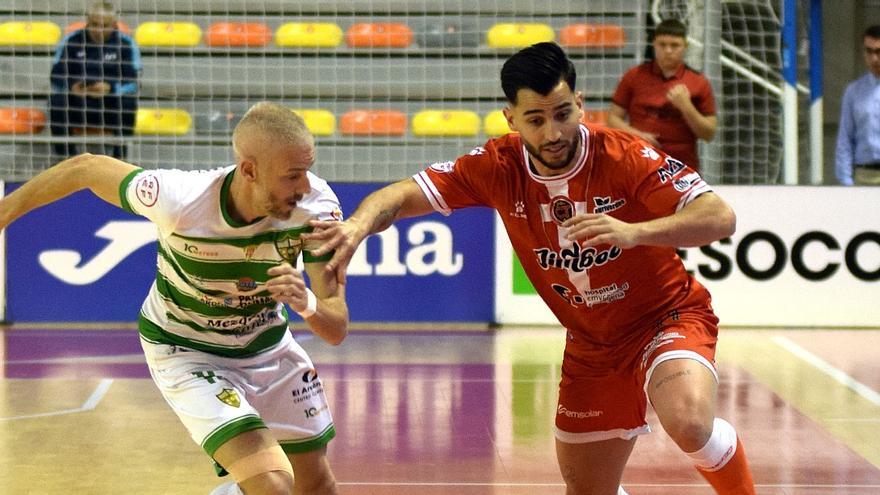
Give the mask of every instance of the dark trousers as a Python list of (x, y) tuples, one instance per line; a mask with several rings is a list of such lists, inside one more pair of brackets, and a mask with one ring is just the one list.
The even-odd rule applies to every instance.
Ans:
[[(70, 136), (74, 128), (97, 128), (116, 136), (129, 136), (133, 134), (137, 109), (137, 96), (108, 95), (102, 98), (95, 98), (83, 97), (70, 93), (55, 93), (50, 96), (49, 107), (50, 127), (52, 136)], [(76, 145), (71, 143), (57, 143), (53, 145), (55, 153), (63, 157), (75, 156), (79, 152)], [(112, 157), (124, 159), (127, 152), (125, 145), (117, 144), (112, 147)]]

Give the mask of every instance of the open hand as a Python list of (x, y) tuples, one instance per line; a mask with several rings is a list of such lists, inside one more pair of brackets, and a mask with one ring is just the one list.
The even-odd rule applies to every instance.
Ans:
[(361, 231), (356, 221), (352, 219), (342, 221), (331, 221), (311, 220), (310, 225), (314, 228), (313, 232), (301, 234), (301, 238), (305, 241), (319, 241), (322, 245), (317, 249), (312, 251), (313, 256), (321, 256), (332, 251), (336, 251), (325, 267), (326, 270), (335, 272), (337, 281), (340, 285), (345, 283), (347, 267), (356, 250), (365, 236)]

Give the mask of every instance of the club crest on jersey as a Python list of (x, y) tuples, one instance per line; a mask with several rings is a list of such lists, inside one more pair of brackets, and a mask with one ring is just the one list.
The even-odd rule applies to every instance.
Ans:
[(237, 393), (234, 389), (230, 389), (224, 388), (216, 397), (222, 402), (232, 407), (236, 408), (240, 407), (241, 403), (240, 399)]
[(303, 247), (303, 241), (299, 236), (288, 231), (283, 232), (279, 232), (274, 239), (275, 248), (283, 260), (295, 266), (300, 253)]
[(454, 169), (455, 163), (451, 161), (446, 161), (444, 162), (437, 162), (430, 165), (430, 169), (440, 173), (451, 173)]
[(593, 213), (599, 214), (600, 213), (606, 213), (620, 208), (626, 204), (626, 200), (622, 198), (613, 201), (610, 196), (605, 196), (603, 197), (593, 197), (594, 206)]
[(575, 205), (569, 198), (562, 196), (557, 196), (552, 198), (550, 203), (551, 205), (550, 209), (553, 220), (558, 224), (561, 224), (574, 216), (575, 209)]
[(685, 169), (685, 163), (671, 157), (666, 157), (663, 164), (657, 170), (661, 183), (665, 184), (665, 183), (673, 178)]

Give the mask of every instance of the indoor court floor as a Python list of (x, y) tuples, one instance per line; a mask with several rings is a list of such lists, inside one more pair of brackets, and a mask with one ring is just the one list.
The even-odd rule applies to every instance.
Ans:
[[(563, 495), (564, 487), (556, 467), (552, 429), (563, 339), (562, 330), (543, 328), (507, 328), (490, 331), (437, 330), (408, 331), (354, 331), (340, 347), (331, 347), (302, 332), (296, 337), (310, 353), (323, 380), (338, 432), (330, 445), (329, 456), (343, 495), (451, 494), (458, 495)], [(96, 329), (31, 325), (0, 330), (0, 494), (141, 494), (207, 495), (218, 482), (208, 457), (190, 439), (150, 381), (134, 329), (102, 328)], [(880, 495), (880, 330), (772, 330), (723, 328), (719, 345), (719, 415), (733, 422), (744, 440), (760, 495)], [(709, 495), (713, 493), (650, 416), (654, 433), (640, 437), (623, 477), (630, 495)]]

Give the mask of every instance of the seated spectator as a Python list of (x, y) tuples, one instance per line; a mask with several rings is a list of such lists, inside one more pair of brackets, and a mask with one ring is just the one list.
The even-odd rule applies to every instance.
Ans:
[[(133, 135), (137, 107), (138, 76), (141, 69), (141, 59), (139, 50), (132, 39), (118, 30), (116, 9), (107, 1), (95, 1), (88, 7), (86, 27), (69, 33), (60, 43), (54, 57), (51, 73), (52, 93), (50, 97), (49, 110), (52, 136), (66, 136), (93, 133), (120, 136)], [(80, 153), (75, 144), (56, 143), (53, 150), (63, 158)], [(126, 153), (125, 146), (120, 143), (113, 146), (112, 156), (123, 159)]]
[(656, 26), (652, 45), (655, 58), (630, 69), (623, 76), (613, 96), (609, 111), (608, 125), (635, 134), (698, 171), (700, 166), (697, 148), (697, 138), (708, 141), (714, 138), (717, 126), (716, 108), (711, 86), (707, 78), (683, 63), (687, 47), (686, 26), (678, 20), (666, 19)]

